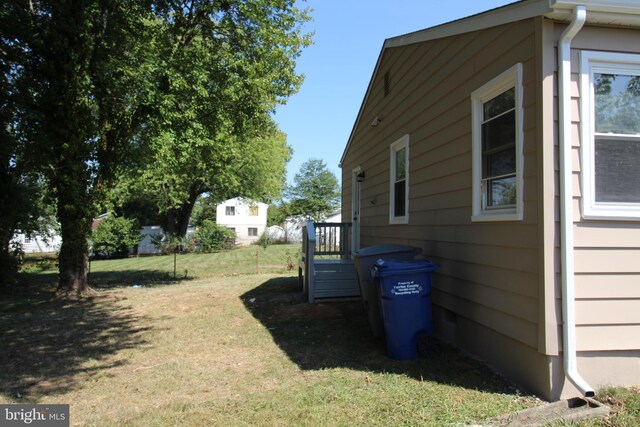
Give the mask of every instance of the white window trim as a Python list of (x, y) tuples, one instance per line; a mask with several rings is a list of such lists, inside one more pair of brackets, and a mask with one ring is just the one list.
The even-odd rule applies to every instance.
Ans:
[(640, 74), (640, 54), (626, 54), (609, 52), (581, 51), (581, 74), (580, 78), (581, 110), (584, 114), (581, 118), (581, 153), (582, 175), (582, 195), (581, 202), (583, 219), (612, 220), (640, 220), (640, 203), (596, 203), (595, 194), (595, 181), (594, 177), (595, 169), (595, 107), (593, 97), (593, 72), (617, 74)]
[[(523, 130), (522, 125), (523, 121), (522, 92), (522, 64), (518, 63), (491, 80), (476, 90), (471, 94), (472, 112), (472, 221), (517, 221), (523, 219), (523, 166), (524, 162), (523, 155)], [(483, 209), (482, 204), (482, 130), (483, 104), (498, 95), (512, 88), (515, 88), (515, 103), (516, 137), (515, 141), (516, 159), (516, 189), (517, 195), (516, 206), (502, 209)]]
[[(409, 135), (406, 134), (390, 145), (390, 182), (389, 215), (389, 224), (409, 224), (409, 177), (410, 173), (409, 162)], [(405, 216), (394, 216), (395, 186), (396, 162), (395, 160), (397, 152), (405, 147), (405, 168), (406, 172), (405, 183)]]

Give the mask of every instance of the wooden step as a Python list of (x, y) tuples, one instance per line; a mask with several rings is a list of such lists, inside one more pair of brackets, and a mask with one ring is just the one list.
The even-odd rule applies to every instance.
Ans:
[(356, 297), (360, 296), (360, 292), (354, 264), (352, 260), (336, 259), (324, 259), (316, 261), (315, 265), (314, 288), (314, 298)]

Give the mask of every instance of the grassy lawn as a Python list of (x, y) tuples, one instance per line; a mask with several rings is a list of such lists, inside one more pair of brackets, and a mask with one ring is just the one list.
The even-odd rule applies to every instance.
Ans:
[[(183, 254), (164, 256), (148, 256), (109, 260), (95, 260), (90, 263), (90, 281), (92, 286), (98, 289), (116, 288), (136, 285), (145, 286), (154, 286), (191, 280), (195, 278), (201, 279), (264, 273), (285, 274), (297, 274), (297, 262), (301, 245), (272, 245), (264, 249), (258, 246), (240, 247), (234, 250), (211, 254)], [(25, 283), (38, 286), (57, 280), (57, 270), (53, 261), (48, 263), (49, 269), (41, 269), (43, 262), (29, 261), (23, 275)]]
[[(305, 304), (294, 273), (287, 268), (287, 252), (295, 253), (297, 247), (273, 246), (261, 251), (257, 270), (254, 247), (212, 255), (179, 255), (177, 268), (187, 269), (187, 280), (173, 281), (173, 256), (92, 262), (92, 276), (100, 296), (72, 302), (51, 297), (50, 292), (18, 292), (0, 299), (0, 403), (71, 403), (72, 425), (111, 426), (219, 425), (224, 426), (272, 425), (276, 426), (429, 425), (473, 424), (501, 414), (540, 404), (536, 398), (523, 394), (483, 366), (442, 343), (433, 343), (425, 357), (404, 363), (386, 358), (382, 341), (372, 339), (360, 301), (339, 301)], [(615, 389), (605, 395), (621, 412), (610, 420), (623, 423), (583, 425), (639, 425), (640, 398), (638, 391)], [(51, 289), (56, 274), (31, 272), (23, 277), (39, 289)]]

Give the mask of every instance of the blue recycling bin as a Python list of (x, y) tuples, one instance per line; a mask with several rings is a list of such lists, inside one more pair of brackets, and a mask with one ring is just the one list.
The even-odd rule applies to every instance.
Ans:
[(400, 360), (409, 360), (418, 357), (418, 344), (421, 337), (432, 334), (431, 281), (431, 273), (437, 269), (438, 265), (427, 260), (397, 261), (386, 261), (382, 259), (375, 263), (371, 273), (378, 287), (387, 348), (387, 353), (390, 358)]

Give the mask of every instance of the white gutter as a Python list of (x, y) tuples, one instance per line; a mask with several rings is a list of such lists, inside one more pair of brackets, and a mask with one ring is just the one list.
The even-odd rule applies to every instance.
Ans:
[(560, 181), (561, 221), (561, 248), (563, 307), (563, 355), (565, 375), (585, 397), (592, 397), (596, 394), (577, 371), (575, 311), (574, 243), (573, 228), (572, 138), (571, 133), (571, 62), (570, 58), (571, 42), (583, 26), (586, 20), (586, 8), (583, 4), (575, 7), (572, 21), (562, 34), (558, 46), (559, 78), (559, 105), (560, 169), (561, 177)]

